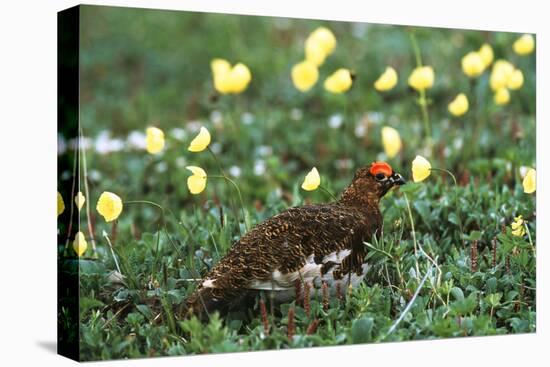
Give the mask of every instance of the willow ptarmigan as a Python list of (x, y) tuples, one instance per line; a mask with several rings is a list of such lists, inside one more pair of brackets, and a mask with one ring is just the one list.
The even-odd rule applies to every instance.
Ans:
[(290, 301), (297, 293), (297, 285), (319, 288), (325, 281), (334, 294), (336, 287), (344, 290), (350, 285), (358, 285), (363, 279), (369, 265), (364, 262), (366, 254), (364, 242), (380, 235), (383, 219), (379, 209), (379, 201), (393, 186), (405, 184), (405, 180), (385, 162), (373, 162), (370, 167), (363, 167), (357, 171), (351, 183), (338, 200), (327, 204), (307, 205), (288, 209), (257, 225), (237, 241), (223, 258), (206, 275), (196, 290), (186, 301), (187, 315), (195, 314), (204, 316), (216, 310), (222, 313), (240, 306), (247, 299), (261, 291), (271, 293), (272, 298), (279, 302)]

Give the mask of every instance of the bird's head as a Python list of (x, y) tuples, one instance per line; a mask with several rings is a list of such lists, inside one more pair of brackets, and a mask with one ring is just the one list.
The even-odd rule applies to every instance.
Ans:
[(393, 171), (390, 165), (384, 162), (374, 162), (369, 166), (363, 167), (357, 170), (352, 182), (342, 195), (341, 201), (358, 204), (367, 203), (377, 204), (382, 197), (390, 190), (394, 187), (402, 185), (406, 182), (402, 175)]

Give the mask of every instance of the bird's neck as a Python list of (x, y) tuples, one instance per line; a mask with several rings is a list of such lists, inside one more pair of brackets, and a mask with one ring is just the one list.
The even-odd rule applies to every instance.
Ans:
[(342, 194), (339, 202), (344, 205), (358, 207), (366, 209), (364, 210), (379, 212), (379, 203), (380, 199), (377, 193), (363, 190), (359, 190), (356, 184), (352, 183)]

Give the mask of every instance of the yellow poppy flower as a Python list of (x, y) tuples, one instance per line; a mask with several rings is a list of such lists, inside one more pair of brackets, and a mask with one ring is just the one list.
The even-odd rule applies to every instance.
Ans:
[(395, 129), (391, 127), (386, 126), (381, 129), (382, 140), (383, 146), (386, 154), (390, 159), (394, 157), (398, 154), (402, 147), (402, 143), (399, 132)]
[(508, 81), (515, 69), (513, 65), (509, 62), (505, 60), (498, 60), (494, 63), (490, 78), (490, 86), (493, 91), (496, 91), (507, 86)]
[(79, 211), (81, 210), (85, 202), (85, 196), (79, 191), (75, 197), (75, 199), (74, 197), (75, 203)]
[(75, 236), (75, 238), (73, 242), (73, 248), (76, 254), (80, 257), (84, 254), (87, 249), (87, 243), (84, 235), (80, 230)]
[(96, 208), (99, 214), (103, 216), (106, 222), (110, 222), (117, 219), (121, 213), (123, 208), (123, 204), (121, 198), (117, 195), (111, 192), (106, 191), (101, 194), (97, 203)]
[(159, 153), (164, 148), (165, 142), (164, 133), (161, 129), (154, 127), (150, 127), (146, 129), (146, 149), (148, 153), (153, 154)]
[(417, 155), (412, 163), (412, 168), (413, 180), (416, 184), (416, 182), (420, 182), (426, 179), (430, 175), (431, 171), (431, 165), (428, 160), (421, 156)]
[(419, 91), (431, 88), (433, 85), (435, 76), (433, 68), (430, 66), (423, 66), (415, 68), (409, 77), (408, 82), (409, 85), (416, 90)]
[(481, 56), (478, 52), (470, 52), (464, 56), (461, 61), (462, 67), (463, 72), (469, 77), (473, 78), (481, 75), (485, 68), (485, 64)]
[(479, 54), (483, 62), (485, 68), (487, 68), (492, 62), (494, 58), (494, 55), (492, 47), (487, 43), (486, 43), (482, 45), (478, 51)]
[(532, 168), (530, 168), (527, 172), (523, 180), (523, 184), (524, 192), (529, 194), (535, 192), (536, 190), (536, 170)]
[(213, 77), (214, 85), (215, 89), (222, 94), (230, 94), (228, 93), (238, 94), (244, 91), (247, 87), (252, 78), (250, 71), (247, 66), (242, 63), (238, 63), (232, 67), (229, 62), (223, 59), (213, 59), (210, 64)]
[(521, 88), (524, 82), (524, 79), (522, 71), (518, 69), (515, 69), (510, 75), (507, 81), (507, 88), (508, 88), (512, 90), (516, 90)]
[(326, 56), (330, 55), (336, 47), (336, 37), (334, 37), (334, 33), (329, 29), (325, 27), (319, 27), (311, 33), (306, 41), (306, 43), (309, 41), (318, 44), (324, 52)]
[(386, 91), (390, 90), (397, 84), (398, 80), (398, 76), (394, 68), (388, 66), (385, 70), (375, 82), (374, 85), (375, 89), (379, 91)]
[(58, 216), (64, 212), (65, 208), (64, 201), (60, 193), (58, 191), (57, 193), (57, 216)]
[(210, 143), (211, 141), (211, 136), (209, 132), (205, 127), (201, 127), (201, 128), (198, 135), (192, 140), (188, 148), (188, 151), (195, 152), (200, 152), (206, 149)]
[(512, 222), (511, 226), (512, 230), (512, 234), (515, 236), (519, 236), (520, 237), (524, 235), (525, 234), (524, 221), (521, 215), (515, 217), (514, 222)]
[(497, 105), (504, 105), (510, 102), (510, 94), (507, 88), (499, 88), (501, 89), (497, 90), (494, 96), (494, 100)]
[(188, 166), (185, 168), (192, 172), (192, 175), (188, 177), (187, 181), (187, 185), (190, 192), (195, 195), (200, 193), (204, 190), (206, 186), (207, 176), (206, 172), (202, 168), (195, 166)]
[(324, 62), (327, 56), (321, 44), (312, 38), (308, 38), (305, 43), (305, 59), (310, 62), (317, 66), (321, 66)]
[(535, 46), (535, 42), (533, 36), (529, 34), (524, 34), (514, 42), (513, 47), (515, 53), (519, 55), (527, 55), (533, 52)]
[(464, 93), (459, 93), (455, 98), (448, 106), (448, 109), (451, 114), (455, 116), (462, 116), (468, 111), (469, 105), (468, 99)]
[(298, 90), (302, 92), (306, 92), (312, 88), (318, 80), (319, 74), (317, 66), (312, 61), (305, 60), (293, 66), (291, 72), (291, 77), (294, 85)]
[(314, 166), (311, 171), (306, 175), (301, 187), (303, 189), (307, 191), (311, 191), (315, 190), (319, 187), (320, 183), (320, 176), (316, 168)]
[(353, 81), (352, 76), (350, 70), (343, 68), (337, 70), (326, 79), (324, 83), (324, 88), (331, 93), (340, 94), (345, 92), (351, 88)]

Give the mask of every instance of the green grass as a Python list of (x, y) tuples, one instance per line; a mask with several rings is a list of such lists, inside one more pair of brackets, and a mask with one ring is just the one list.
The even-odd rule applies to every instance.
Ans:
[[(144, 131), (148, 125), (160, 126), (166, 133), (167, 145), (163, 154), (154, 156), (132, 147), (102, 155), (94, 149), (86, 151), (90, 189), (91, 218), (81, 213), (81, 228), (91, 219), (97, 244), (97, 258), (91, 248), (78, 260), (70, 248), (67, 254), (68, 271), (80, 270), (80, 353), (83, 360), (241, 351), (534, 332), (536, 313), (536, 222), (535, 197), (522, 192), (520, 166), (535, 166), (535, 55), (521, 58), (511, 51), (516, 34), (372, 25), (365, 29), (345, 23), (228, 16), (89, 7), (83, 14), (81, 115), (84, 134), (94, 139), (107, 129), (112, 138), (125, 139), (133, 131)], [(327, 194), (319, 190), (310, 193), (299, 189), (304, 176), (314, 165), (321, 172), (323, 186), (338, 194), (350, 181), (356, 168), (378, 159), (388, 160), (394, 169), (410, 179), (410, 163), (418, 153), (427, 157), (433, 166), (449, 170), (458, 178), (457, 188), (447, 174), (435, 170), (424, 183), (410, 183), (383, 198), (384, 234), (380, 241), (368, 244), (371, 267), (363, 284), (343, 299), (312, 299), (309, 315), (301, 304), (283, 304), (271, 313), (268, 301), (267, 334), (258, 304), (252, 309), (220, 318), (215, 314), (205, 326), (194, 319), (182, 321), (175, 312), (208, 269), (220, 259), (246, 229), (235, 189), (219, 179), (209, 178), (205, 192), (195, 197), (187, 191), (185, 165), (200, 165), (211, 175), (221, 174), (211, 154), (187, 152), (189, 142), (200, 125), (208, 127), (221, 167), (236, 181), (242, 193), (247, 220), (253, 225), (291, 206), (331, 200)], [(488, 83), (489, 70), (472, 83), (460, 70), (460, 58), (469, 51), (478, 49), (484, 41), (494, 46), (495, 58), (507, 58), (524, 72), (525, 83), (507, 106), (495, 106)], [(303, 39), (321, 23), (331, 28), (339, 41), (336, 51), (321, 68), (321, 79), (312, 91), (303, 95), (293, 88), (289, 75), (291, 66), (303, 58)], [(213, 100), (209, 62), (214, 56), (247, 63), (254, 76), (246, 93)], [(434, 66), (437, 82), (427, 93), (433, 141), (432, 154), (426, 148), (417, 94), (408, 88), (406, 79), (416, 64), (408, 33), (416, 36), (424, 63)], [(96, 213), (95, 204), (102, 191), (116, 192), (125, 201), (152, 201), (161, 207), (145, 203), (126, 204), (115, 229)], [(322, 90), (322, 81), (334, 68), (351, 66), (358, 75), (353, 88), (343, 96), (332, 96)], [(403, 151), (390, 161), (384, 155), (379, 132), (383, 126), (394, 126), (404, 141)], [(400, 77), (397, 87), (384, 95), (375, 91), (371, 85), (387, 64), (395, 67)], [(446, 107), (459, 91), (468, 94), (471, 108), (463, 118), (451, 118)], [(510, 224), (518, 214), (525, 218), (529, 236), (512, 236)], [(117, 266), (103, 231), (108, 235), (125, 283), (112, 280)], [(60, 176), (59, 186), (68, 206), (71, 183)], [(295, 313), (293, 338), (288, 338), (289, 308)], [(60, 227), (59, 252), (63, 254), (67, 232)], [(316, 319), (317, 329), (309, 335), (306, 331)], [(75, 322), (61, 312), (61, 322)]]

